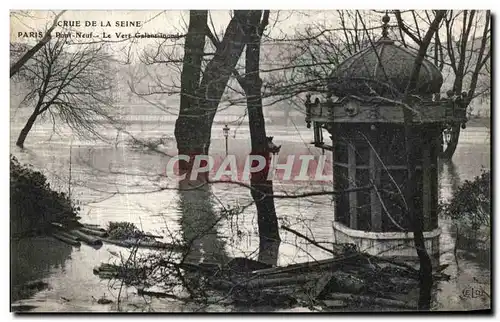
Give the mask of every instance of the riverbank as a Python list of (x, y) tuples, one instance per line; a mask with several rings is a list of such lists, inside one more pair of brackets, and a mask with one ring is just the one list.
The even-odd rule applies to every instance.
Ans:
[(11, 155), (10, 162), (10, 209), (11, 237), (15, 237), (19, 238), (43, 233), (50, 228), (51, 222), (64, 222), (69, 224), (75, 222), (79, 219), (78, 215), (79, 207), (75, 206), (69, 195), (64, 192), (57, 191), (52, 188), (46, 176), (41, 172), (29, 165), (21, 164), (16, 157)]

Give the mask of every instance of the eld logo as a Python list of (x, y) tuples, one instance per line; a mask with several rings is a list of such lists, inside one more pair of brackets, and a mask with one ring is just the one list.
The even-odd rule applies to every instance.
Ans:
[(465, 299), (469, 299), (484, 298), (490, 298), (489, 294), (482, 288), (478, 286), (474, 286), (476, 287), (468, 287), (462, 290), (461, 298)]

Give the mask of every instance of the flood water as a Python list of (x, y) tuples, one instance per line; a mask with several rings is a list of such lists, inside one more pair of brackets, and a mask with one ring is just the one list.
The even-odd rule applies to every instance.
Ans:
[[(66, 192), (71, 180), (71, 196), (81, 204), (81, 221), (105, 226), (110, 221), (131, 221), (146, 231), (165, 236), (165, 241), (178, 238), (190, 240), (202, 225), (215, 221), (221, 210), (238, 206), (243, 207), (252, 201), (248, 188), (227, 184), (214, 184), (206, 192), (188, 193), (177, 191), (175, 183), (159, 176), (164, 170), (169, 156), (132, 149), (126, 143), (130, 134), (140, 139), (173, 135), (173, 123), (135, 122), (127, 127), (128, 134), (109, 129), (105, 133), (111, 142), (91, 142), (77, 137), (67, 128), (60, 128), (55, 135), (51, 124), (37, 123), (29, 134), (23, 152), (14, 145), (23, 124), (11, 120), (11, 151), (21, 162), (30, 163), (47, 175), (53, 187)], [(13, 296), (14, 305), (33, 306), (31, 311), (142, 311), (227, 311), (235, 308), (214, 305), (206, 307), (169, 300), (139, 297), (133, 288), (119, 290), (121, 285), (114, 285), (93, 275), (92, 268), (104, 262), (118, 261), (113, 254), (122, 253), (126, 258), (128, 250), (107, 244), (97, 250), (85, 245), (75, 248), (47, 237), (38, 237), (11, 241), (12, 288), (31, 281), (42, 280), (48, 284), (47, 288)], [(472, 250), (459, 249), (455, 258), (454, 251), (455, 239), (450, 223), (441, 219), (441, 249), (440, 264), (450, 264), (444, 272), (452, 276), (451, 281), (436, 284), (433, 308), (437, 310), (461, 310), (490, 308), (490, 299), (486, 296), (467, 296), (467, 289), (483, 289), (490, 295), (490, 265), (488, 256), (479, 256)], [(231, 219), (221, 221), (213, 232), (195, 243), (193, 257), (207, 261), (242, 256), (258, 259), (257, 221), (254, 207), (250, 206)], [(440, 200), (446, 200), (461, 183), (480, 174), (482, 168), (490, 169), (490, 131), (484, 127), (470, 127), (463, 131), (452, 163), (440, 164)], [(280, 222), (318, 241), (330, 241), (332, 237), (333, 203), (330, 195), (318, 197), (276, 200), (276, 209)], [(311, 146), (312, 132), (303, 124), (288, 127), (268, 125), (267, 131), (282, 148), (280, 155), (312, 152), (318, 155), (322, 152)], [(293, 235), (282, 230), (280, 234), (282, 239), (276, 263), (282, 265), (310, 260), (327, 258), (328, 254), (313, 246), (305, 245)], [(233, 125), (228, 142), (230, 153), (243, 154), (250, 152), (248, 125)], [(328, 183), (310, 185), (306, 183), (294, 184), (275, 182), (275, 192), (297, 193), (305, 190), (332, 189)], [(223, 125), (213, 125), (211, 154), (224, 154)], [(104, 295), (115, 302), (107, 305), (96, 304), (96, 300)], [(171, 140), (164, 150), (167, 154), (175, 153), (175, 142)], [(118, 306), (116, 299), (119, 293), (121, 300)]]

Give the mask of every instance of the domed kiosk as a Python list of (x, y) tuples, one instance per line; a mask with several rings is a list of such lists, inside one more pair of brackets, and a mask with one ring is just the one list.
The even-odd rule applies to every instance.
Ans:
[[(328, 83), (328, 97), (322, 101), (317, 97), (313, 102), (308, 94), (306, 102), (306, 121), (308, 128), (313, 125), (315, 146), (333, 152), (333, 173), (334, 189), (340, 191), (348, 189), (353, 191), (336, 196), (333, 227), (335, 243), (355, 243), (362, 251), (383, 256), (395, 256), (416, 257), (410, 218), (406, 218), (404, 193), (407, 181), (407, 168), (405, 142), (404, 108), (410, 109), (413, 116), (412, 128), (416, 135), (412, 144), (416, 152), (416, 184), (415, 199), (416, 211), (423, 214), (424, 237), (428, 253), (436, 257), (439, 253), (438, 194), (438, 156), (441, 150), (443, 128), (452, 123), (463, 123), (465, 118), (465, 108), (456, 97), (441, 99), (439, 94), (443, 81), (442, 73), (430, 62), (424, 59), (411, 99), (411, 105), (401, 103), (410, 79), (417, 53), (397, 45), (388, 37), (387, 26), (389, 18), (386, 14), (383, 20), (384, 24), (381, 38), (337, 66)], [(327, 145), (323, 139), (323, 130), (328, 130), (333, 144)]]

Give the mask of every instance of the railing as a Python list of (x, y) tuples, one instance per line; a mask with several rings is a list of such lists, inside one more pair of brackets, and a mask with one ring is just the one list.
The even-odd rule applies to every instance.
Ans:
[[(403, 109), (408, 107), (396, 101), (392, 101), (381, 98), (365, 97), (367, 98), (351, 97), (347, 97), (339, 101), (334, 102), (329, 98), (322, 102), (316, 97), (313, 102), (308, 94), (305, 104), (306, 110), (306, 122), (307, 128), (311, 128), (311, 123), (331, 123), (335, 122), (346, 123), (400, 123), (404, 122), (404, 116)], [(435, 101), (427, 100), (423, 100), (416, 103), (411, 107), (414, 111), (414, 121), (425, 123), (464, 123), (467, 121), (466, 114), (466, 106), (460, 98), (449, 98)]]

